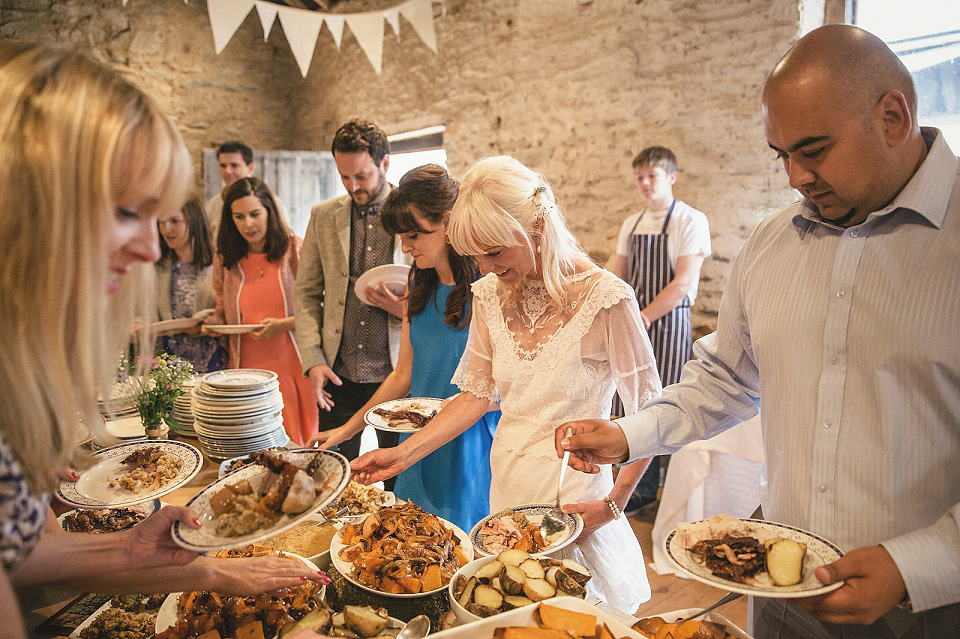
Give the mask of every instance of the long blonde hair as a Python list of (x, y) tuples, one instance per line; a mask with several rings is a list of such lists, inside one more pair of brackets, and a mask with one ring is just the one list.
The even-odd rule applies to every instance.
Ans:
[(136, 194), (161, 193), (157, 210), (178, 210), (186, 199), (191, 179), (191, 160), (178, 130), (156, 103), (120, 72), (58, 45), (18, 42), (0, 43), (0, 301), (0, 384), (4, 397), (0, 404), (0, 430), (17, 457), (33, 491), (53, 488), (59, 471), (74, 459), (79, 418), (92, 425), (98, 422), (96, 399), (100, 391), (108, 398), (120, 355), (126, 347), (133, 317), (151, 317), (150, 265), (134, 265), (134, 272), (121, 281), (119, 292), (107, 299), (109, 264), (107, 235), (115, 221), (119, 201)]
[[(568, 228), (563, 214), (545, 177), (535, 172), (510, 156), (494, 156), (477, 161), (463, 179), (458, 198), (453, 207), (448, 228), (448, 235), (452, 246), (458, 253), (476, 255), (484, 252), (483, 246), (509, 247), (526, 245), (536, 261), (536, 245), (540, 248), (539, 256), (544, 284), (551, 299), (561, 308), (566, 308), (566, 291), (573, 275), (592, 262)], [(523, 291), (524, 282), (510, 289), (502, 299), (504, 305), (514, 302)]]

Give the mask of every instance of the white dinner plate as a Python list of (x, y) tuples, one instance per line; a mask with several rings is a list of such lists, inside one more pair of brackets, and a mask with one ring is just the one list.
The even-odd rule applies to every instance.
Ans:
[[(182, 592), (175, 592), (169, 594), (164, 600), (157, 615), (155, 631), (158, 634), (175, 625), (178, 619), (178, 600)], [(291, 553), (283, 552), (282, 554), (299, 560), (305, 564), (312, 570), (319, 571), (317, 565), (307, 558)]]
[(252, 332), (258, 329), (262, 328), (263, 324), (238, 324), (234, 325), (218, 324), (207, 324), (206, 327), (210, 332), (223, 335), (244, 334)]
[(201, 385), (208, 385), (216, 389), (221, 389), (230, 391), (255, 390), (277, 380), (278, 376), (275, 372), (261, 369), (228, 369), (209, 373), (203, 376)]
[[(57, 497), (66, 504), (81, 508), (108, 508), (132, 505), (152, 500), (173, 491), (189, 481), (200, 471), (203, 461), (200, 451), (190, 444), (168, 440), (147, 440), (126, 443), (99, 450), (93, 456), (99, 463), (83, 472), (77, 482), (62, 480), (57, 489)], [(110, 487), (110, 483), (126, 473), (128, 468), (120, 462), (134, 451), (158, 446), (164, 452), (179, 458), (183, 463), (179, 473), (170, 481), (154, 490), (138, 494), (119, 487)]]
[[(146, 502), (126, 507), (137, 512), (146, 518), (155, 512), (160, 509), (161, 505), (165, 505), (158, 498), (150, 502)], [(57, 521), (61, 528), (66, 530), (65, 524), (66, 518), (78, 512), (78, 510), (74, 509), (62, 513), (57, 517)], [(80, 509), (83, 510), (100, 510), (98, 509)]]
[(410, 266), (401, 264), (386, 264), (369, 269), (359, 276), (355, 283), (354, 291), (358, 299), (365, 304), (369, 304), (365, 292), (367, 287), (378, 289), (380, 284), (384, 283), (388, 289), (396, 295), (402, 295), (408, 282)]
[(197, 514), (203, 525), (198, 529), (189, 528), (179, 521), (173, 523), (173, 536), (175, 543), (185, 548), (199, 552), (208, 552), (245, 545), (256, 542), (291, 528), (311, 515), (321, 510), (334, 501), (343, 491), (349, 480), (350, 474), (349, 465), (345, 457), (335, 452), (327, 450), (293, 450), (286, 454), (309, 456), (320, 456), (320, 466), (313, 476), (317, 491), (316, 500), (304, 511), (296, 515), (284, 515), (275, 523), (245, 535), (227, 537), (217, 534), (214, 514), (210, 506), (210, 499), (228, 485), (232, 485), (244, 479), (249, 481), (256, 492), (271, 472), (263, 466), (252, 464), (215, 481), (203, 489), (187, 503)]
[(402, 433), (417, 433), (421, 428), (410, 426), (395, 427), (389, 424), (385, 418), (374, 413), (378, 409), (382, 409), (394, 411), (409, 409), (426, 415), (432, 412), (439, 412), (443, 400), (436, 398), (403, 398), (384, 402), (368, 410), (364, 416), (365, 422), (376, 429), (389, 432)]
[(171, 331), (184, 331), (198, 326), (202, 321), (200, 318), (192, 317), (183, 318), (159, 321), (151, 323), (148, 328), (151, 333), (157, 333)]
[[(582, 517), (578, 514), (565, 513), (563, 518), (565, 529), (559, 539), (544, 549), (530, 554), (534, 556), (549, 555), (569, 545), (579, 536), (583, 529), (584, 523)], [(490, 548), (484, 543), (483, 528), (488, 521), (500, 515), (502, 511), (486, 517), (477, 523), (470, 532), (470, 538), (477, 556), (486, 556), (497, 555), (503, 549)], [(542, 521), (544, 513), (553, 509), (554, 504), (530, 504), (511, 507), (514, 512), (522, 513), (530, 523), (539, 526)]]
[(797, 541), (806, 545), (806, 553), (803, 563), (802, 579), (800, 583), (790, 586), (738, 583), (715, 575), (704, 565), (700, 564), (695, 554), (682, 547), (676, 540), (676, 529), (664, 541), (664, 549), (667, 556), (677, 568), (692, 578), (708, 585), (727, 591), (762, 597), (785, 598), (798, 598), (824, 594), (835, 590), (843, 585), (843, 581), (828, 585), (824, 585), (815, 577), (814, 572), (817, 567), (833, 562), (843, 556), (843, 552), (834, 544), (812, 533), (789, 525), (754, 519), (740, 519), (760, 529), (764, 530), (776, 536)]
[(144, 427), (138, 412), (137, 414), (119, 418), (107, 420), (105, 424), (105, 429), (108, 434), (119, 439), (128, 439), (143, 438), (146, 436)]
[[(343, 535), (343, 527), (333, 537), (330, 548), (330, 556), (332, 564), (343, 577), (352, 584), (366, 591), (382, 597), (407, 599), (424, 597), (447, 589), (448, 583), (432, 591), (417, 593), (387, 593), (362, 584), (355, 580), (352, 575), (353, 563), (340, 558), (340, 552), (345, 546), (342, 541)], [(444, 526), (452, 531), (459, 542), (459, 548), (466, 558), (468, 563), (473, 560), (474, 556), (473, 548), (466, 533), (453, 523), (438, 517)]]

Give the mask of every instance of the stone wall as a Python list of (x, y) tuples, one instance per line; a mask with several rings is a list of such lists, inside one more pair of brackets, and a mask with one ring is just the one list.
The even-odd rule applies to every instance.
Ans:
[(92, 52), (97, 58), (124, 65), (150, 90), (177, 120), (193, 153), (199, 183), (202, 151), (229, 139), (242, 138), (256, 148), (275, 149), (290, 148), (297, 133), (290, 106), (292, 89), (302, 80), (279, 27), (267, 43), (254, 11), (236, 34), (231, 47), (220, 56), (216, 56), (205, 3), (195, 0), (188, 4), (175, 0), (130, 0), (125, 7), (120, 0), (0, 0), (0, 39), (26, 39), (62, 42)]
[(796, 0), (507, 0), (447, 0), (444, 11), (435, 4), (440, 55), (431, 53), (402, 19), (399, 42), (387, 29), (382, 73), (377, 76), (347, 31), (340, 54), (322, 33), (309, 77), (301, 86), (298, 119), (306, 146), (326, 148), (337, 125), (358, 113), (379, 121), (390, 133), (439, 122), (446, 125), (445, 142), (451, 172), (461, 177), (473, 161), (487, 154), (510, 154), (546, 175), (551, 182), (578, 238), (595, 257), (605, 261), (612, 255), (621, 221), (640, 206), (629, 161), (642, 147), (659, 144), (673, 148), (682, 167), (675, 195), (708, 214), (715, 253), (705, 263), (693, 321), (699, 335), (714, 329), (720, 297), (732, 262), (742, 243), (763, 216), (795, 199), (762, 131), (758, 96), (767, 73), (798, 35), (800, 12)]
[[(402, 18), (399, 40), (386, 28), (382, 74), (377, 76), (347, 28), (339, 52), (326, 29), (321, 33), (309, 76), (302, 79), (278, 23), (266, 43), (254, 10), (219, 57), (215, 55), (204, 1), (132, 0), (124, 7), (120, 0), (1, 0), (0, 38), (46, 39), (77, 44), (100, 57), (127, 65), (163, 102), (180, 123), (198, 164), (202, 149), (236, 136), (261, 149), (326, 150), (338, 124), (357, 114), (373, 118), (391, 133), (443, 122), (450, 172), (461, 177), (474, 160), (489, 154), (510, 154), (549, 177), (579, 239), (599, 261), (610, 257), (622, 219), (640, 206), (629, 163), (633, 155), (646, 145), (661, 144), (674, 149), (682, 167), (676, 195), (709, 215), (714, 253), (705, 263), (693, 321), (699, 334), (713, 329), (720, 296), (733, 258), (760, 218), (794, 198), (763, 136), (758, 97), (767, 72), (798, 34), (801, 2), (793, 0), (451, 0), (434, 5), (440, 55), (430, 52)], [(392, 7), (396, 0), (355, 0), (342, 6), (345, 11)]]

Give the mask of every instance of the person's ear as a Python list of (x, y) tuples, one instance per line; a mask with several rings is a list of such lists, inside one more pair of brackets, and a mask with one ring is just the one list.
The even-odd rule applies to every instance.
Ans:
[(388, 172), (390, 161), (390, 154), (385, 154), (381, 161), (381, 168), (384, 173)]
[(252, 162), (247, 165), (248, 171), (248, 175), (247, 177), (253, 176), (253, 175), (255, 171), (255, 164), (256, 163)]
[(444, 212), (444, 213), (441, 221), (445, 229), (449, 225), (450, 215), (451, 217), (451, 212), (452, 211), (448, 210)]
[(668, 179), (670, 185), (675, 185), (678, 177), (678, 171), (674, 171), (669, 174)]
[(876, 107), (876, 115), (882, 123), (882, 133), (889, 147), (894, 147), (901, 145), (910, 137), (915, 125), (907, 100), (902, 92), (892, 89), (882, 96)]

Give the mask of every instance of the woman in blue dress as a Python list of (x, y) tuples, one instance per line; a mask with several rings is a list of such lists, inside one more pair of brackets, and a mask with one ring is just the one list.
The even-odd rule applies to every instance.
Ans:
[[(458, 393), (458, 388), (450, 382), (466, 346), (470, 316), (471, 286), (477, 272), (472, 258), (455, 253), (446, 239), (446, 226), (460, 187), (440, 165), (426, 165), (408, 171), (389, 195), (381, 212), (381, 221), (387, 231), (400, 236), (403, 250), (414, 258), (415, 264), (410, 277), (398, 364), (368, 402), (339, 428), (319, 433), (307, 443), (326, 448), (346, 440), (362, 430), (366, 411), (380, 403), (408, 396), (446, 398)], [(500, 413), (494, 405), (480, 420), (454, 440), (444, 445), (399, 475), (395, 490), (398, 498), (412, 501), (422, 508), (452, 522), (467, 532), (489, 512), (490, 448)]]

